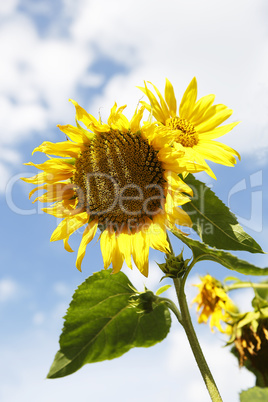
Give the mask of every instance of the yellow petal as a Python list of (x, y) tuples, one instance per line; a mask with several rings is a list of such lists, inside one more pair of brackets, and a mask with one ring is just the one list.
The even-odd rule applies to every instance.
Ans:
[(84, 231), (80, 245), (78, 251), (77, 255), (76, 266), (79, 271), (81, 271), (81, 264), (84, 257), (85, 256), (86, 248), (88, 244), (93, 238), (95, 235), (97, 228), (98, 224), (96, 219), (88, 224)]
[(104, 269), (106, 269), (110, 266), (112, 259), (112, 250), (114, 246), (115, 238), (115, 234), (110, 232), (107, 228), (101, 235), (100, 240), (100, 246), (103, 258), (104, 265)]
[(172, 192), (172, 194), (175, 193), (184, 192), (192, 196), (193, 195), (193, 191), (178, 175), (171, 171), (165, 175), (165, 177), (168, 182), (168, 190)]
[(143, 116), (143, 111), (144, 113), (145, 106), (143, 106), (135, 113), (130, 122), (130, 128), (131, 132), (135, 133), (135, 132), (139, 131), (140, 127), (140, 123)]
[(227, 119), (231, 116), (233, 111), (224, 105), (220, 104), (219, 105), (211, 106), (203, 117), (203, 118), (200, 124), (196, 125), (195, 128), (198, 133), (202, 133), (208, 131), (210, 131), (214, 129), (221, 124)]
[(188, 119), (192, 112), (194, 108), (197, 96), (197, 82), (195, 77), (194, 77), (187, 88), (184, 94), (180, 104), (179, 111), (179, 117), (184, 119)]
[(216, 128), (210, 131), (207, 131), (199, 134), (199, 137), (205, 140), (210, 140), (218, 138), (224, 135), (232, 130), (239, 122), (235, 122), (233, 123), (227, 124)]
[(36, 198), (33, 202), (33, 203), (37, 201), (46, 203), (46, 202), (50, 203), (51, 202), (66, 200), (69, 200), (73, 198), (75, 193), (73, 189), (73, 185), (71, 184), (61, 183), (57, 183), (55, 184), (49, 184), (47, 187), (47, 192), (40, 196)]
[(60, 223), (54, 231), (51, 236), (50, 242), (61, 240), (68, 237), (79, 228), (84, 225), (88, 222), (89, 217), (87, 212), (82, 212), (82, 213), (69, 217), (66, 218), (62, 221)]
[[(200, 143), (195, 146), (191, 147), (183, 147), (185, 152), (184, 160), (190, 160), (194, 162), (199, 166), (202, 166), (202, 170), (206, 172), (208, 174), (213, 178), (216, 179), (216, 177), (215, 175), (204, 159), (204, 157), (199, 147), (200, 147)], [(174, 144), (175, 149), (176, 148), (178, 144)]]
[(74, 166), (58, 158), (52, 158), (48, 160), (41, 164), (35, 164), (32, 162), (25, 163), (25, 165), (33, 166), (48, 173), (56, 173), (56, 174), (60, 172), (64, 175), (72, 173), (74, 169)]
[(149, 247), (149, 239), (147, 238), (147, 234), (142, 232), (143, 231), (139, 231), (134, 234), (133, 233), (132, 244), (132, 253), (135, 264), (142, 274), (147, 277), (148, 275), (148, 269)]
[(118, 129), (120, 131), (128, 131), (130, 127), (130, 124), (128, 120), (122, 113), (122, 112), (126, 107), (126, 105), (122, 106), (117, 109), (116, 110), (117, 107), (116, 102), (114, 106), (111, 110), (110, 117), (109, 115), (108, 121), (108, 125), (112, 127), (114, 127), (114, 129)]
[(118, 247), (120, 252), (124, 257), (124, 261), (125, 260), (128, 267), (132, 269), (131, 255), (132, 249), (132, 235), (130, 234), (124, 233), (120, 233), (117, 238)]
[(173, 229), (174, 225), (176, 225), (186, 227), (190, 227), (192, 226), (192, 222), (189, 216), (184, 210), (180, 208), (175, 205), (172, 206), (172, 202), (168, 201), (168, 196), (170, 195), (167, 195), (167, 202), (165, 206), (165, 210), (167, 215), (167, 223), (169, 223), (169, 225), (167, 224), (168, 227), (172, 227)]
[[(148, 88), (145, 82), (145, 88), (142, 87), (138, 87), (141, 91), (145, 93), (149, 99), (149, 100), (151, 104), (150, 108), (148, 109), (153, 115), (157, 121), (162, 123), (165, 124), (166, 120), (169, 116), (165, 116), (163, 112), (161, 107), (156, 98), (153, 94)], [(142, 104), (144, 104), (143, 101)]]
[(210, 94), (212, 95), (207, 95), (199, 99), (196, 103), (192, 112), (189, 116), (189, 120), (195, 125), (199, 124), (203, 116), (214, 102), (215, 96), (215, 95)]
[(66, 251), (70, 252), (74, 252), (74, 251), (70, 246), (68, 242), (69, 238), (69, 236), (67, 236), (67, 237), (63, 239), (64, 247)]
[(73, 141), (77, 143), (89, 143), (92, 138), (93, 138), (95, 134), (90, 132), (88, 132), (80, 127), (80, 128), (70, 125), (57, 125), (58, 128), (64, 133)]
[(61, 171), (59, 172), (54, 171), (56, 172), (52, 173), (42, 172), (32, 177), (28, 178), (22, 178), (20, 179), (28, 183), (37, 184), (47, 183), (52, 184), (58, 182), (62, 180), (66, 180), (72, 176), (72, 172), (62, 173)]
[(44, 142), (33, 150), (32, 154), (38, 151), (41, 152), (51, 155), (54, 155), (66, 157), (73, 157), (77, 158), (83, 148), (82, 149), (80, 144), (74, 144), (73, 142), (69, 141), (63, 141), (65, 142), (54, 143), (48, 142)]
[(233, 149), (225, 145), (226, 144), (216, 143), (215, 141), (211, 141), (207, 140), (209, 141), (203, 141), (198, 144), (198, 150), (200, 154), (201, 154), (203, 158), (213, 161), (213, 162), (222, 164), (228, 166), (232, 166), (236, 164), (236, 160), (233, 155), (234, 154), (232, 153), (237, 154)]
[(169, 112), (171, 116), (171, 117), (175, 117), (177, 112), (177, 105), (176, 98), (174, 93), (174, 89), (172, 85), (168, 79), (166, 79), (165, 92), (165, 97), (167, 104), (169, 108)]
[[(158, 158), (162, 163), (162, 167), (166, 170), (167, 174), (171, 171), (178, 173), (188, 172), (189, 173), (196, 173), (200, 172), (204, 170), (204, 166), (196, 163), (188, 158), (184, 147), (177, 143), (172, 148), (165, 146), (160, 149), (158, 153)], [(154, 141), (151, 142), (154, 144)]]
[(32, 190), (31, 191), (29, 194), (29, 200), (33, 194), (37, 191), (40, 190), (47, 189), (48, 184), (45, 184), (45, 185), (37, 187), (36, 187)]
[(150, 241), (150, 247), (151, 247), (164, 253), (170, 253), (170, 249), (169, 244), (167, 240), (166, 229), (162, 226), (164, 225), (160, 224), (161, 220), (157, 217), (154, 217), (153, 220), (154, 223), (150, 225), (148, 232), (149, 237)]
[(122, 267), (124, 260), (124, 255), (122, 251), (120, 249), (118, 240), (120, 235), (118, 236), (119, 237), (115, 236), (114, 246), (113, 244), (112, 253), (112, 261), (113, 273), (116, 273), (120, 271)]
[(92, 123), (97, 126), (99, 125), (99, 123), (95, 118), (95, 117), (89, 114), (75, 101), (71, 99), (69, 100), (72, 102), (76, 109), (76, 116), (77, 120), (82, 122), (84, 123), (86, 127), (90, 128), (90, 127)]
[[(63, 218), (67, 217), (72, 216), (79, 213), (80, 212), (79, 209), (71, 208), (71, 206), (70, 204), (70, 209), (66, 208), (63, 204), (62, 202), (57, 202), (56, 204), (51, 207), (47, 208), (42, 208), (42, 212), (43, 211), (58, 218)], [(75, 202), (75, 201), (76, 200), (72, 201)], [(71, 204), (71, 200), (70, 203)]]
[(25, 182), (35, 184), (41, 184), (47, 181), (46, 179), (47, 175), (47, 173), (43, 172), (40, 173), (34, 176), (27, 178), (20, 178)]
[[(141, 100), (139, 103), (143, 106), (144, 106), (146, 110), (150, 113), (152, 112), (152, 106), (146, 102)], [(138, 88), (142, 90), (142, 87), (138, 87)], [(145, 93), (146, 95), (146, 92)]]
[(154, 88), (154, 89), (157, 94), (159, 98), (163, 114), (166, 116), (166, 119), (170, 117), (170, 115), (166, 102), (162, 96), (160, 92), (155, 85), (154, 85), (150, 82), (149, 82)]

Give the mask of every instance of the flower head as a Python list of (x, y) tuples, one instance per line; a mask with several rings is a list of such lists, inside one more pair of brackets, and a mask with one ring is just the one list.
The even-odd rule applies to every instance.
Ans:
[(195, 286), (199, 288), (199, 293), (193, 301), (193, 303), (198, 303), (197, 312), (198, 312), (202, 309), (201, 313), (199, 314), (198, 321), (200, 323), (206, 323), (210, 317), (210, 327), (213, 333), (213, 327), (216, 327), (219, 331), (224, 333), (229, 332), (229, 328), (225, 329), (224, 330), (220, 322), (229, 323), (231, 316), (227, 313), (237, 311), (236, 307), (228, 296), (225, 292), (220, 282), (214, 278), (209, 275), (204, 276), (206, 277), (201, 278), (201, 283)]
[(268, 322), (267, 318), (258, 321), (258, 325), (255, 326), (250, 323), (247, 324), (238, 329), (236, 327), (236, 335), (234, 339), (234, 344), (239, 356), (239, 364), (241, 368), (248, 359), (253, 367), (261, 372), (265, 372), (267, 377), (268, 371), (267, 363), (268, 351)]
[[(112, 264), (114, 272), (119, 272), (124, 261), (132, 269), (132, 257), (135, 264), (144, 275), (148, 276), (148, 259), (149, 247), (165, 252), (169, 252), (169, 245), (166, 236), (166, 229), (175, 229), (176, 225), (191, 226), (190, 217), (179, 206), (189, 201), (187, 194), (192, 194), (191, 190), (177, 175), (186, 169), (178, 165), (178, 157), (184, 153), (176, 151), (158, 141), (154, 124), (147, 122), (140, 126), (144, 108), (136, 111), (130, 122), (123, 114), (124, 106), (117, 108), (116, 103), (111, 111), (106, 125), (89, 114), (74, 101), (72, 101), (76, 109), (77, 127), (69, 125), (59, 125), (60, 130), (68, 136), (67, 141), (56, 143), (45, 142), (34, 150), (55, 156), (38, 165), (31, 162), (27, 164), (42, 170), (39, 174), (31, 178), (23, 178), (26, 182), (41, 185), (30, 191), (30, 198), (36, 190), (47, 190), (44, 194), (34, 199), (43, 202), (53, 202), (53, 206), (42, 209), (47, 213), (63, 219), (51, 236), (51, 241), (63, 239), (66, 250), (73, 251), (68, 242), (70, 235), (81, 227), (85, 226), (77, 257), (76, 266), (80, 271), (87, 245), (100, 229), (100, 243), (105, 269)], [(78, 121), (83, 123), (86, 128), (81, 127)]]
[(139, 87), (149, 98), (150, 104), (145, 102), (141, 102), (152, 114), (158, 122), (159, 127), (159, 131), (175, 149), (184, 151), (184, 158), (186, 162), (195, 162), (200, 165), (204, 166), (204, 170), (211, 176), (216, 178), (213, 172), (204, 160), (209, 160), (213, 162), (228, 166), (233, 166), (236, 162), (235, 156), (240, 157), (236, 151), (228, 146), (214, 140), (232, 130), (239, 123), (237, 122), (219, 126), (232, 115), (232, 110), (222, 104), (213, 105), (215, 95), (208, 95), (203, 97), (197, 101), (197, 83), (196, 78), (193, 78), (185, 92), (181, 101), (178, 111), (177, 110), (177, 103), (172, 84), (166, 78), (165, 94), (164, 98), (156, 87), (152, 84), (159, 99), (149, 90), (146, 84), (144, 88)]

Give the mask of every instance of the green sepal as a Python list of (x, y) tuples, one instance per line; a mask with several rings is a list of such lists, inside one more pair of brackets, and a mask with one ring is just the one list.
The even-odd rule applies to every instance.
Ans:
[(73, 165), (76, 163), (76, 158), (62, 158), (58, 160), (63, 161), (66, 163)]
[(168, 334), (171, 323), (170, 313), (165, 303), (151, 303), (152, 310), (142, 315), (140, 309), (135, 307), (129, 300), (138, 293), (124, 273), (111, 274), (111, 270), (103, 270), (92, 275), (81, 284), (75, 292), (65, 317), (64, 325), (60, 340), (60, 349), (57, 353), (48, 374), (48, 378), (59, 378), (70, 374), (81, 368), (84, 364), (109, 360), (120, 356), (134, 347), (149, 347), (163, 340)]
[(165, 259), (165, 263), (157, 263), (159, 267), (165, 274), (166, 275), (161, 278), (161, 280), (165, 278), (179, 278), (183, 276), (187, 269), (190, 259), (183, 260), (183, 249), (180, 254), (176, 256), (172, 254), (166, 254)]
[(203, 242), (212, 247), (216, 247), (217, 249), (232, 250), (244, 250), (253, 253), (263, 253), (262, 249), (256, 241), (251, 236), (246, 233), (238, 222), (236, 217), (222, 201), (217, 197), (213, 191), (202, 182), (198, 180), (191, 174), (190, 174), (183, 180), (193, 189), (194, 195), (191, 199), (191, 202), (187, 203), (182, 206), (183, 210), (189, 214), (193, 223), (193, 228), (199, 236)]
[(255, 310), (258, 310), (262, 308), (268, 307), (268, 282), (266, 281), (262, 282), (259, 283), (263, 284), (267, 284), (267, 288), (255, 288), (253, 283), (253, 287), (255, 295), (255, 296), (252, 301), (252, 305)]
[(260, 268), (256, 266), (238, 258), (230, 253), (223, 250), (219, 250), (215, 248), (211, 248), (204, 244), (196, 240), (190, 238), (174, 231), (172, 231), (173, 234), (189, 247), (192, 251), (195, 261), (209, 260), (217, 262), (227, 268), (234, 271), (247, 275), (256, 275), (254, 276), (268, 275), (268, 267), (264, 268)]

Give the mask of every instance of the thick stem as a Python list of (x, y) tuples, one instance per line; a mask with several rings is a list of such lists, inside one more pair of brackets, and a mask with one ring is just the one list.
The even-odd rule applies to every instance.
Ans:
[(198, 366), (207, 388), (211, 398), (212, 402), (222, 402), (222, 399), (220, 395), (215, 382), (206, 361), (201, 348), (199, 342), (192, 324), (187, 303), (186, 296), (184, 290), (184, 288), (186, 277), (182, 279), (176, 278), (173, 279), (177, 295), (180, 308), (182, 324), (184, 328), (191, 347)]

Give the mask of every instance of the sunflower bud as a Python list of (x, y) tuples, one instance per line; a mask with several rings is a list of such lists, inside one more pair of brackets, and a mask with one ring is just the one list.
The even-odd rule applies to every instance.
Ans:
[(144, 292), (139, 292), (130, 297), (129, 302), (129, 306), (135, 308), (139, 314), (147, 314), (153, 311), (157, 304), (158, 297), (154, 295), (154, 293), (146, 288)]
[(166, 257), (166, 262), (161, 264), (158, 264), (161, 270), (165, 273), (165, 277), (174, 278), (178, 278), (183, 276), (186, 270), (188, 265), (189, 259), (185, 260), (183, 258), (183, 251), (177, 256), (176, 256), (169, 254)]

